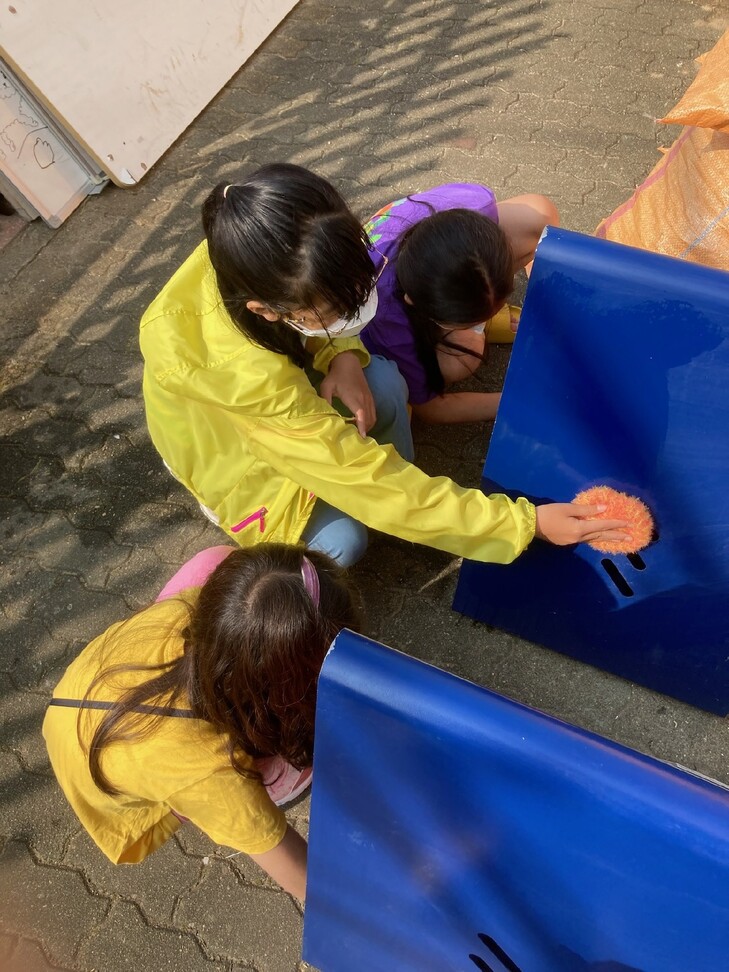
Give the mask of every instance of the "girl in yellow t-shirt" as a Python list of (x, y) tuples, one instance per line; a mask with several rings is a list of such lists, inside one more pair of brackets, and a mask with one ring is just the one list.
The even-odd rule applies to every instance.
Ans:
[(280, 806), (304, 791), (311, 779), (317, 677), (330, 643), (341, 627), (360, 628), (358, 600), (336, 564), (323, 554), (280, 544), (266, 544), (250, 549), (218, 547), (200, 553), (176, 574), (154, 604), (92, 641), (69, 667), (54, 692), (42, 729), (53, 768), (70, 805), (101, 850), (116, 864), (143, 861), (188, 819), (219, 843), (247, 853), (286, 890), (304, 900), (307, 844), (287, 823)]

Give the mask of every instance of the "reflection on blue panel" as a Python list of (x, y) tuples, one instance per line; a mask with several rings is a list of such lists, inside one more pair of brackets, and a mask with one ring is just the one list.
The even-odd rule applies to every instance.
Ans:
[(606, 557), (585, 546), (560, 550), (537, 541), (510, 567), (469, 563), (463, 566), (454, 604), (458, 611), (722, 715), (729, 710), (729, 274), (551, 227), (539, 246), (484, 473), (483, 488), (546, 501), (568, 501), (582, 488), (603, 483), (643, 498), (656, 516), (659, 539), (636, 558)]
[(303, 957), (323, 972), (659, 972), (700, 972), (724, 969), (729, 948), (729, 792), (721, 787), (567, 725), (349, 632), (342, 632), (325, 662), (319, 685)]

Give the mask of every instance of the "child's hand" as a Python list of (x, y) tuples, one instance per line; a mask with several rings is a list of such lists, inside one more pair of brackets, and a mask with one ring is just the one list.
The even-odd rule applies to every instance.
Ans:
[(572, 503), (560, 504), (539, 505), (536, 509), (536, 526), (535, 535), (556, 545), (568, 545), (597, 539), (612, 541), (620, 541), (632, 539), (626, 529), (628, 521), (613, 519), (587, 519), (591, 517), (596, 517), (607, 508), (603, 505), (580, 505)]
[(332, 360), (328, 374), (321, 383), (319, 394), (331, 404), (334, 397), (338, 398), (351, 412), (355, 420), (356, 426), (361, 436), (365, 437), (376, 421), (376, 410), (374, 400), (357, 355), (349, 351), (338, 353)]

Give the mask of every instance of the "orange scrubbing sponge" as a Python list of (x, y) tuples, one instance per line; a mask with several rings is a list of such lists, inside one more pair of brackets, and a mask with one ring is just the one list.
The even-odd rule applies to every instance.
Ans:
[(576, 494), (573, 503), (589, 505), (605, 505), (605, 511), (592, 519), (619, 519), (627, 521), (627, 529), (633, 539), (629, 541), (616, 541), (598, 540), (588, 541), (590, 546), (603, 553), (612, 554), (622, 553), (626, 554), (635, 553), (647, 546), (652, 539), (654, 528), (653, 518), (647, 506), (637, 498), (607, 486), (595, 486)]

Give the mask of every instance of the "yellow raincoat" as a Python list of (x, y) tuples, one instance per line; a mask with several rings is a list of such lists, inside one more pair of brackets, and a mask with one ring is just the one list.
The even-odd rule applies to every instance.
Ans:
[[(524, 498), (513, 502), (502, 494), (487, 498), (479, 490), (462, 488), (446, 477), (430, 477), (400, 457), (393, 447), (365, 438), (318, 395), (303, 371), (283, 355), (257, 347), (234, 326), (219, 296), (205, 242), (182, 265), (142, 317), (140, 343), (145, 362), (143, 388), (148, 424), (153, 443), (173, 473), (218, 519), (221, 527), (243, 547), (260, 542), (299, 542), (317, 496), (371, 528), (475, 560), (509, 563), (522, 552), (534, 536), (535, 508)], [(366, 366), (370, 358), (358, 338), (322, 341), (313, 365), (325, 374), (335, 354), (354, 349)]]

